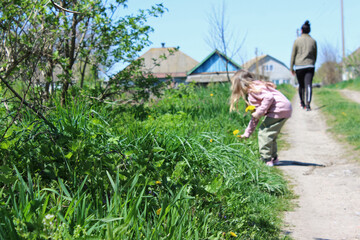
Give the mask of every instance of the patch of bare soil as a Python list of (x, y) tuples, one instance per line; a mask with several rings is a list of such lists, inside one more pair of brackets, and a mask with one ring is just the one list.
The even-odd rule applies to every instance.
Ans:
[(293, 211), (285, 212), (284, 222), (283, 233), (296, 240), (323, 239), (360, 239), (360, 163), (354, 161), (354, 156), (359, 159), (359, 155), (352, 154), (351, 148), (342, 143), (337, 142), (329, 132), (323, 115), (318, 107), (312, 104), (312, 111), (307, 111), (300, 108), (298, 97), (293, 104), (293, 115), (286, 123), (282, 131), (284, 140), (291, 146), (279, 153), (280, 164), (277, 168), (281, 169), (288, 178), (298, 199), (293, 200), (296, 206)]
[(345, 89), (341, 90), (340, 89), (340, 93), (346, 98), (352, 101), (356, 102), (360, 104), (360, 92), (358, 91), (351, 90)]

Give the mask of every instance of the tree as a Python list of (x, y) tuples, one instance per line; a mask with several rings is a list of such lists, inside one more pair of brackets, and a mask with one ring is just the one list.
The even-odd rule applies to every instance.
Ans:
[(338, 51), (332, 46), (327, 43), (322, 46), (320, 55), (322, 62), (321, 67), (318, 69), (317, 74), (322, 81), (323, 85), (332, 84), (341, 81), (341, 67), (339, 63), (338, 62)]
[(343, 61), (350, 78), (356, 78), (360, 76), (360, 48), (359, 48), (352, 53), (345, 59)]
[[(51, 1), (41, 0), (37, 1), (29, 0), (1, 0), (0, 5), (0, 36), (1, 40), (0, 53), (0, 80), (18, 101), (19, 106), (27, 106), (50, 126), (53, 127), (51, 123), (47, 121), (43, 114), (46, 109), (42, 104), (49, 94), (49, 87), (56, 78), (59, 82), (61, 87), (61, 102), (65, 105), (70, 87), (75, 81), (75, 72), (79, 71), (82, 75), (81, 82), (83, 83), (85, 70), (89, 67), (97, 72), (101, 69), (105, 75), (115, 62), (132, 62), (136, 57), (137, 53), (150, 44), (148, 37), (153, 30), (146, 22), (149, 17), (158, 17), (166, 10), (162, 4), (156, 5), (146, 10), (141, 10), (136, 14), (122, 16), (118, 15), (119, 9), (126, 7), (126, 0), (116, 0), (112, 1), (92, 0), (73, 1), (65, 0)], [(21, 84), (21, 88), (14, 88), (15, 84)], [(37, 87), (45, 82), (45, 88)], [(128, 88), (132, 87), (123, 85), (119, 87)]]
[[(218, 50), (222, 53), (229, 58), (232, 58), (237, 55), (240, 51), (243, 44), (245, 40), (245, 36), (241, 41), (239, 36), (233, 31), (229, 31), (229, 23), (227, 19), (225, 1), (223, 0), (221, 7), (217, 7), (213, 6), (212, 11), (208, 17), (208, 22), (210, 26), (209, 34), (206, 39), (207, 44), (212, 48)], [(227, 58), (226, 63), (226, 69), (228, 80), (229, 82), (230, 80), (228, 69), (229, 61)]]

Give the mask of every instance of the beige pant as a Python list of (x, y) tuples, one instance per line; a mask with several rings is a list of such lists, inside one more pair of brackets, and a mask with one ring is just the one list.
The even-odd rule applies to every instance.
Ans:
[(265, 161), (270, 161), (272, 157), (273, 158), (277, 158), (277, 137), (280, 131), (287, 119), (288, 118), (274, 119), (276, 118), (265, 117), (259, 128), (258, 137), (259, 151), (261, 158)]

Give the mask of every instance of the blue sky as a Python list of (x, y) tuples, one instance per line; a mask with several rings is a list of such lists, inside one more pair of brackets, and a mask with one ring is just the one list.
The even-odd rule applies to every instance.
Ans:
[[(299, 1), (287, 0), (225, 0), (226, 10), (226, 16), (228, 23), (228, 30), (237, 34), (239, 41), (244, 40), (239, 56), (235, 56), (233, 60), (240, 64), (255, 57), (255, 49), (258, 48), (258, 54), (268, 54), (276, 58), (289, 67), (290, 57), (293, 43), (297, 36), (296, 32), (307, 19), (311, 24), (311, 36), (317, 41), (319, 57), (315, 67), (319, 67), (322, 61), (321, 53), (324, 46), (328, 46), (337, 51), (338, 55), (342, 57), (341, 18), (341, 0), (303, 0)], [(165, 0), (161, 1), (155, 0), (129, 0), (127, 12), (135, 12), (139, 9), (145, 9), (157, 3), (163, 3), (168, 10), (162, 17), (150, 19), (148, 23), (154, 28), (154, 32), (150, 35), (152, 45), (139, 54), (143, 54), (152, 47), (160, 47), (163, 41), (167, 47), (174, 47), (179, 46), (181, 51), (200, 62), (214, 50), (205, 41), (210, 29), (208, 17), (212, 12), (213, 7), (220, 8), (223, 0)], [(360, 0), (344, 0), (345, 51), (348, 55), (360, 46)]]

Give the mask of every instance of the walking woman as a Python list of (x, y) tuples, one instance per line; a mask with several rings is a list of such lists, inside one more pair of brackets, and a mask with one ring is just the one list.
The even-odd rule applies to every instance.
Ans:
[(296, 71), (296, 75), (299, 84), (299, 88), (300, 106), (308, 111), (312, 110), (311, 109), (310, 105), (312, 97), (312, 83), (315, 70), (315, 64), (317, 57), (317, 45), (315, 40), (309, 35), (310, 31), (310, 24), (308, 20), (301, 26), (301, 36), (296, 39), (293, 45), (292, 53), (291, 57), (290, 70), (294, 75)]

